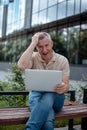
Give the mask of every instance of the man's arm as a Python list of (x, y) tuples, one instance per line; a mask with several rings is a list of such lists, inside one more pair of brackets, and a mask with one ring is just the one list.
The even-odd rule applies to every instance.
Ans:
[(32, 37), (32, 41), (28, 48), (26, 49), (20, 58), (18, 62), (18, 68), (23, 71), (27, 68), (31, 68), (32, 66), (32, 55), (36, 46), (38, 42), (38, 39), (39, 33), (37, 33)]
[(70, 70), (68, 61), (65, 57), (64, 60), (62, 64), (63, 64), (62, 69), (62, 77), (63, 75), (62, 79), (62, 83), (61, 84), (56, 86), (55, 89), (56, 92), (60, 94), (67, 92), (69, 89), (69, 80)]

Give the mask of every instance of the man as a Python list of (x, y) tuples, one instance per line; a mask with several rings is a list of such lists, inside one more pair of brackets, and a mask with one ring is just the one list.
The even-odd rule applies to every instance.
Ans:
[[(18, 66), (23, 72), (26, 68), (33, 69), (40, 69), (57, 70), (61, 70), (63, 74), (62, 79), (62, 83), (59, 85), (54, 86), (54, 92), (42, 92), (34, 91), (30, 92), (29, 97), (29, 104), (31, 111), (31, 115), (26, 124), (26, 126), (25, 130), (53, 130), (54, 128), (55, 113), (61, 110), (62, 107), (64, 103), (64, 97), (65, 99), (64, 93), (68, 91), (69, 87), (69, 64), (66, 58), (63, 56), (54, 52), (52, 48), (53, 46), (53, 42), (49, 34), (45, 32), (37, 32), (32, 38), (32, 42), (22, 55), (18, 62)], [(37, 50), (37, 52), (34, 52), (35, 47)]]

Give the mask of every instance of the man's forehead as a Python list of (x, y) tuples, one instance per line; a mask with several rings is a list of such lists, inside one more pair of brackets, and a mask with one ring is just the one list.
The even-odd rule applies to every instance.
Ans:
[(39, 42), (50, 42), (51, 41), (47, 36), (43, 37), (45, 38), (39, 39)]
[(37, 45), (39, 46), (40, 45), (44, 45), (52, 43), (51, 42), (47, 36), (43, 39), (41, 40), (39, 40)]

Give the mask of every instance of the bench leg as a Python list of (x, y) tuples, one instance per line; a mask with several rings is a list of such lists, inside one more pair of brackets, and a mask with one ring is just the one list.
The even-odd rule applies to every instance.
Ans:
[(77, 130), (73, 128), (73, 119), (69, 119), (68, 126), (68, 130)]
[[(87, 130), (87, 117), (83, 117), (85, 118), (82, 118), (81, 123), (81, 129), (83, 130)], [(84, 91), (83, 96), (83, 103), (87, 104), (87, 89), (84, 89), (83, 93)]]
[(87, 117), (83, 118), (82, 117), (81, 125), (81, 129), (83, 130), (87, 130)]

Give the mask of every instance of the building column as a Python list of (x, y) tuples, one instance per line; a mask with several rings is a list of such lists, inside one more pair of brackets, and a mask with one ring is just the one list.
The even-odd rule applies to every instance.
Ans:
[(25, 5), (25, 17), (24, 28), (27, 29), (31, 28), (31, 24), (32, 14), (32, 8), (33, 0), (26, 0)]
[(7, 22), (7, 18), (8, 10), (8, 5), (4, 5), (3, 10), (3, 16), (2, 29), (2, 37), (5, 37), (6, 35)]

